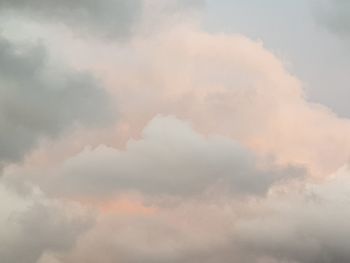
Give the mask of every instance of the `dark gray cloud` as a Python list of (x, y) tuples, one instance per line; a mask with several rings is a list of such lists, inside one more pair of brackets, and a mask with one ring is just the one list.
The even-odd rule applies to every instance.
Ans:
[(97, 83), (89, 74), (64, 70), (59, 67), (51, 65), (44, 48), (40, 46), (21, 46), (12, 44), (4, 38), (0, 38), (0, 163), (19, 160), (37, 143), (40, 138), (57, 136), (68, 127), (74, 124), (98, 125), (103, 124), (110, 118), (111, 110), (107, 94), (99, 87)]
[(323, 0), (321, 1), (315, 1), (313, 2), (317, 18), (319, 22), (325, 26), (331, 31), (345, 37), (350, 35), (350, 2), (346, 0)]
[(142, 0), (103, 0), (99, 1), (91, 0), (76, 0), (72, 1), (66, 0), (49, 0), (45, 1), (39, 0), (0, 0), (0, 9), (4, 12), (9, 11), (29, 16), (34, 19), (44, 19), (52, 22), (65, 24), (81, 31), (90, 31), (103, 36), (113, 36), (123, 37), (127, 36), (131, 33), (133, 25), (140, 17), (142, 6)]

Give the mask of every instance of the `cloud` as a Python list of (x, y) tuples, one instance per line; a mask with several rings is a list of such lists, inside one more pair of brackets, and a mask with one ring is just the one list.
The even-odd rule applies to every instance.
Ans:
[(73, 246), (79, 235), (85, 231), (91, 224), (91, 218), (78, 207), (65, 202), (49, 200), (40, 194), (19, 195), (9, 189), (4, 181), (0, 181), (1, 206), (0, 211), (0, 255), (4, 263), (14, 263), (21, 262), (36, 263), (46, 253), (67, 253)]
[[(43, 171), (42, 177), (33, 177), (36, 183), (41, 182), (42, 189), (48, 193), (64, 197), (104, 198), (130, 191), (138, 191), (146, 195), (155, 196), (172, 196), (183, 197), (203, 194), (209, 191), (225, 191), (229, 194), (241, 196), (264, 195), (273, 184), (293, 178), (298, 178), (304, 174), (303, 169), (295, 167), (259, 166), (254, 154), (232, 140), (218, 136), (211, 136), (206, 138), (192, 130), (189, 125), (172, 117), (155, 117), (143, 131), (142, 139), (129, 141), (125, 151), (105, 146), (100, 146), (95, 149), (87, 148), (77, 155), (66, 160), (61, 166), (51, 171)], [(6, 176), (13, 177), (24, 172), (20, 170)]]
[(38, 21), (47, 24), (65, 25), (81, 36), (86, 36), (91, 35), (104, 38), (124, 40), (140, 33), (140, 29), (154, 30), (160, 26), (160, 23), (167, 23), (186, 19), (183, 14), (193, 13), (196, 10), (202, 10), (205, 5), (205, 0), (171, 0), (167, 1), (151, 0), (103, 0), (99, 1), (89, 0), (79, 0), (75, 1), (61, 0), (57, 1), (53, 0), (44, 1), (36, 0), (17, 0), (13, 1), (9, 0), (0, 0), (1, 14), (8, 18), (15, 17), (15, 19), (20, 20), (24, 18), (30, 21)]
[[(50, 42), (49, 52), (79, 68), (93, 71), (108, 90), (108, 94), (99, 89), (96, 81), (84, 73), (70, 72), (53, 65), (41, 47), (22, 47), (5, 40), (0, 40), (0, 127), (1, 160), (15, 161), (30, 153), (42, 138), (56, 138), (78, 122), (87, 126), (108, 122), (108, 95), (119, 102), (120, 122), (108, 130), (108, 140), (103, 136), (94, 139), (93, 146), (74, 153), (62, 151), (62, 159), (40, 166), (29, 156), (24, 163), (7, 165), (0, 180), (0, 257), (6, 262), (52, 263), (129, 262), (202, 263), (225, 262), (281, 263), (346, 262), (350, 259), (346, 243), (350, 234), (347, 230), (349, 219), (349, 171), (347, 167), (333, 173), (349, 159), (350, 120), (339, 118), (327, 108), (307, 101), (304, 96), (301, 82), (286, 70), (281, 60), (259, 43), (240, 35), (212, 34), (202, 31), (192, 17), (179, 22), (177, 17), (163, 20), (163, 10), (196, 9), (199, 5), (183, 1), (153, 1), (159, 8), (154, 10), (145, 4), (139, 33), (127, 42), (83, 39), (76, 35), (52, 38)], [(125, 32), (113, 31), (116, 20), (110, 21), (111, 10), (106, 10), (108, 1), (96, 2), (98, 15), (92, 15), (92, 2), (46, 2), (35, 10), (18, 1), (0, 3), (19, 14), (40, 14), (42, 21), (48, 21), (52, 7), (52, 18), (75, 28), (107, 32), (122, 36), (128, 32), (132, 23), (120, 24)], [(48, 156), (54, 144), (74, 144), (72, 137), (60, 136), (60, 140), (42, 146)], [(164, 20), (159, 27), (149, 30), (149, 25)], [(80, 22), (73, 19), (77, 11)], [(79, 131), (75, 138), (84, 137)], [(312, 179), (319, 175), (317, 183)]]
[(283, 193), (272, 193), (268, 197), (255, 200), (238, 201), (233, 199), (187, 200), (174, 206), (164, 207), (149, 215), (124, 215), (117, 212), (102, 215), (95, 226), (89, 229), (78, 242), (76, 248), (70, 253), (62, 257), (64, 262), (94, 262), (99, 259), (103, 262), (113, 262), (117, 259), (123, 262), (165, 262), (169, 263), (188, 262), (233, 262), (273, 263), (282, 262), (305, 263), (318, 262), (322, 263), (333, 262), (348, 262), (350, 257), (346, 244), (349, 234), (347, 226), (350, 215), (348, 211), (349, 173), (346, 169), (343, 175), (337, 174), (335, 178), (321, 184), (307, 184), (304, 189), (296, 188), (290, 185), (288, 191)]
[(172, 205), (157, 207), (153, 213), (145, 214), (141, 213), (131, 214), (125, 214), (117, 209), (100, 215), (93, 225), (80, 235), (73, 248), (53, 257), (59, 262), (72, 263), (89, 262), (113, 262), (117, 259), (121, 262), (155, 262), (178, 263), (203, 262), (207, 263), (220, 262), (286, 263), (337, 262), (348, 262), (350, 256), (346, 244), (349, 234), (347, 227), (350, 215), (348, 211), (349, 175), (349, 170), (345, 167), (336, 174), (334, 178), (320, 184), (308, 183), (302, 188), (289, 185), (287, 191), (270, 193), (267, 197), (261, 197), (257, 199), (243, 200), (227, 198), (195, 199), (188, 198), (183, 201)]
[(34, 0), (29, 1), (23, 0), (10, 1), (6, 0), (0, 0), (0, 6), (3, 12), (7, 10), (30, 16), (33, 19), (40, 19), (46, 21), (51, 21), (57, 23), (62, 23), (74, 28), (82, 32), (92, 32), (100, 36), (121, 37), (127, 37), (131, 32), (133, 26), (139, 18), (142, 7), (142, 0), (104, 0), (100, 1), (88, 0), (69, 1), (61, 0), (57, 1), (53, 0), (46, 1)]
[(321, 24), (325, 26), (331, 31), (335, 33), (345, 37), (349, 36), (350, 32), (350, 5), (349, 1), (343, 0), (324, 0), (322, 1), (318, 1), (314, 2), (314, 7), (317, 19)]
[(346, 246), (346, 240), (350, 234), (346, 226), (350, 216), (348, 211), (349, 201), (348, 195), (349, 191), (349, 171), (346, 167), (339, 170), (333, 179), (319, 185), (309, 185), (303, 195), (295, 193), (281, 197), (281, 196), (268, 199), (263, 204), (270, 211), (263, 215), (258, 215), (249, 219), (245, 218), (241, 219), (237, 226), (238, 231), (236, 236), (243, 247), (244, 253), (258, 257), (268, 257), (274, 259), (274, 262), (301, 262), (305, 263), (314, 262), (348, 262), (350, 259), (350, 254)]
[(65, 70), (51, 64), (43, 46), (17, 45), (0, 37), (0, 124), (1, 128), (0, 135), (0, 163), (20, 160), (39, 140), (44, 138), (55, 137), (74, 124), (91, 125), (101, 125), (110, 120), (112, 109), (109, 105), (108, 95), (99, 87), (97, 82), (89, 74)]
[[(53, 49), (64, 57), (70, 57), (73, 53), (83, 57), (89, 57), (91, 63), (75, 61), (76, 65), (94, 71), (104, 82), (113, 95), (119, 99), (120, 123), (126, 129), (130, 136), (137, 136), (151, 119), (158, 114), (173, 115), (191, 122), (197, 131), (203, 134), (218, 134), (229, 137), (263, 156), (273, 156), (279, 163), (287, 165), (305, 166), (314, 177), (325, 177), (336, 170), (348, 160), (350, 140), (348, 135), (350, 131), (350, 120), (339, 117), (328, 108), (316, 103), (309, 102), (304, 96), (303, 83), (287, 71), (282, 61), (259, 42), (253, 41), (241, 35), (211, 34), (203, 31), (196, 25), (177, 25), (146, 36), (140, 36), (132, 40), (127, 48), (119, 45), (107, 46), (102, 43), (89, 45), (88, 43), (73, 39), (66, 42), (79, 47), (68, 51), (57, 48)], [(127, 58), (128, 64), (124, 60), (119, 58)], [(124, 72), (117, 76), (115, 72)]]

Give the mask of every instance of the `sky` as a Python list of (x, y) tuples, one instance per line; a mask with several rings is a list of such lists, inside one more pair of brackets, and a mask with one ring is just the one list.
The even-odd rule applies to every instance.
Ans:
[(350, 35), (350, 2), (343, 0), (296, 0), (292, 1), (256, 0), (46, 0), (0, 0), (0, 258), (2, 263), (232, 263), (350, 263), (350, 252), (348, 248), (350, 211), (350, 107), (349, 103)]

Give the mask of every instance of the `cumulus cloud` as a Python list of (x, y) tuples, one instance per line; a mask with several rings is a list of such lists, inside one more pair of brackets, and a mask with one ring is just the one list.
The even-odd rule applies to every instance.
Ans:
[[(348, 162), (350, 141), (350, 121), (337, 116), (325, 107), (306, 101), (301, 82), (287, 71), (282, 61), (260, 43), (240, 35), (212, 34), (202, 30), (192, 12), (202, 5), (203, 1), (155, 0), (135, 1), (20, 1), (0, 1), (3, 11), (18, 15), (38, 15), (41, 21), (53, 21), (63, 23), (75, 29), (121, 37), (130, 34), (138, 16), (141, 21), (137, 32), (128, 42), (91, 38), (81, 38), (69, 31), (64, 37), (53, 37), (56, 27), (47, 27), (54, 32), (39, 30), (50, 53), (77, 68), (93, 72), (108, 90), (107, 95), (92, 77), (84, 73), (71, 72), (53, 64), (43, 48), (17, 45), (4, 39), (0, 39), (0, 162), (15, 161), (28, 155), (24, 163), (7, 165), (0, 180), (0, 258), (6, 263), (18, 262), (41, 263), (82, 263), (147, 262), (184, 263), (203, 262), (278, 263), (349, 262), (350, 256), (345, 244), (350, 234), (346, 229), (349, 218), (349, 168), (336, 169)], [(96, 134), (92, 144), (74, 153), (63, 150), (61, 160), (38, 166), (31, 152), (42, 138), (61, 139), (42, 146), (49, 157), (54, 146), (75, 143), (72, 137), (61, 135), (78, 122), (88, 128), (109, 121), (109, 100), (118, 101), (118, 123), (103, 134)], [(74, 138), (85, 137), (79, 130)], [(167, 20), (167, 14), (175, 14)]]
[[(112, 94), (118, 98), (119, 102), (121, 124), (133, 136), (137, 136), (148, 121), (158, 114), (173, 115), (190, 121), (201, 134), (220, 134), (238, 141), (262, 155), (273, 156), (281, 163), (305, 166), (314, 176), (323, 177), (327, 176), (348, 160), (350, 140), (348, 135), (350, 131), (350, 120), (337, 117), (330, 109), (319, 104), (308, 102), (304, 95), (303, 84), (286, 70), (282, 61), (272, 53), (264, 48), (263, 44), (239, 35), (212, 34), (204, 32), (195, 25), (186, 26), (177, 25), (162, 31), (134, 39), (127, 48), (116, 45), (112, 47), (102, 43), (90, 45), (73, 39), (66, 41), (79, 47), (70, 51), (54, 48), (56, 52), (68, 57), (74, 52), (83, 57), (89, 56), (94, 63), (81, 63), (75, 61), (76, 65), (93, 71), (101, 77)], [(124, 63), (121, 57), (128, 57), (128, 63)], [(124, 72), (117, 76), (115, 72)]]
[(346, 230), (350, 214), (348, 208), (349, 178), (349, 170), (345, 168), (337, 173), (334, 178), (320, 184), (308, 184), (303, 188), (289, 186), (287, 192), (279, 192), (271, 193), (266, 197), (248, 200), (222, 199), (215, 197), (209, 200), (187, 199), (183, 202), (167, 207), (160, 207), (151, 213), (124, 214), (117, 208), (101, 215), (93, 226), (89, 228), (78, 240), (74, 248), (66, 253), (61, 254), (58, 262), (95, 262), (99, 260), (106, 263), (113, 262), (117, 259), (121, 262), (167, 262), (171, 263), (186, 262), (203, 262), (207, 263), (220, 262), (240, 262), (269, 263), (286, 262), (305, 263), (318, 262), (322, 263), (333, 262), (348, 262), (350, 256), (346, 245), (346, 241), (350, 233)]
[(112, 108), (108, 106), (109, 102), (107, 94), (100, 88), (98, 83), (89, 74), (70, 71), (54, 65), (50, 62), (45, 50), (42, 46), (17, 45), (3, 38), (0, 38), (0, 137), (0, 163), (20, 160), (41, 138), (57, 136), (68, 127), (74, 124), (106, 124), (106, 120), (110, 119)]
[(350, 261), (350, 254), (346, 247), (346, 240), (350, 234), (346, 226), (350, 216), (348, 211), (349, 203), (349, 199), (348, 195), (349, 191), (349, 171), (346, 166), (338, 171), (334, 178), (320, 185), (309, 185), (303, 195), (296, 193), (277, 198), (275, 197), (268, 199), (264, 202), (264, 206), (270, 210), (267, 214), (254, 217), (249, 219), (245, 218), (240, 221), (237, 226), (238, 231), (237, 236), (243, 246), (244, 250), (247, 255), (252, 255), (256, 254), (258, 258), (266, 256), (273, 259), (277, 262), (346, 262)]
[[(36, 182), (42, 181), (41, 187), (49, 193), (65, 197), (91, 197), (102, 198), (129, 191), (138, 191), (146, 195), (157, 196), (167, 195), (181, 197), (202, 194), (209, 191), (225, 191), (229, 194), (241, 196), (264, 195), (273, 184), (294, 178), (300, 178), (304, 173), (303, 169), (295, 167), (278, 167), (260, 164), (252, 153), (239, 144), (227, 138), (219, 136), (211, 136), (207, 138), (195, 132), (185, 123), (172, 117), (158, 117), (153, 119), (143, 132), (142, 139), (128, 142), (125, 151), (105, 146), (100, 146), (95, 149), (86, 149), (77, 155), (68, 159), (58, 168), (38, 178)], [(17, 171), (18, 175), (24, 171)], [(14, 174), (8, 176), (13, 177)]]
[(295, 263), (330, 262), (348, 262), (350, 255), (346, 245), (346, 241), (350, 233), (346, 230), (350, 214), (348, 210), (349, 193), (348, 180), (349, 173), (346, 169), (343, 175), (339, 174), (333, 179), (321, 184), (309, 184), (303, 189), (291, 187), (287, 193), (274, 193), (263, 199), (239, 202), (228, 199), (222, 200), (217, 199), (205, 200), (190, 200), (169, 208), (162, 208), (151, 214), (122, 215), (116, 211), (112, 213), (104, 214), (92, 228), (78, 241), (76, 249), (62, 257), (64, 262), (94, 262), (98, 260), (105, 262), (113, 262), (117, 259), (123, 262), (167, 262), (171, 263), (186, 262), (203, 262), (207, 263), (220, 262), (264, 263), (291, 262)]

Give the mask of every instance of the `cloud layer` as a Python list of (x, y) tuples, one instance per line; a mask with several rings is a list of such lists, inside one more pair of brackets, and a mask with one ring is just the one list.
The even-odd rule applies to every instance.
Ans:
[(16, 45), (1, 37), (0, 42), (0, 124), (1, 128), (0, 135), (1, 150), (0, 155), (0, 163), (19, 160), (37, 143), (40, 138), (56, 136), (73, 124), (92, 124), (96, 125), (106, 123), (112, 113), (112, 107), (108, 106), (109, 100), (105, 91), (100, 88), (96, 80), (86, 73), (72, 72), (50, 64), (44, 48), (40, 46), (28, 46)]
[[(42, 171), (42, 176), (35, 181), (42, 181), (41, 186), (44, 190), (55, 195), (88, 198), (104, 198), (125, 192), (136, 191), (152, 196), (174, 196), (180, 198), (184, 197), (208, 194), (212, 191), (220, 191), (229, 195), (237, 196), (264, 195), (273, 184), (280, 183), (303, 176), (303, 169), (296, 167), (279, 167), (269, 164), (259, 164), (252, 153), (237, 143), (224, 137), (212, 136), (205, 138), (201, 135), (196, 133), (186, 124), (172, 117), (159, 117), (152, 120), (143, 131), (142, 139), (128, 142), (127, 147), (124, 151), (102, 145), (94, 149), (87, 148), (77, 155), (65, 161), (61, 167), (48, 171)], [(19, 170), (15, 173), (19, 175), (23, 172)], [(12, 173), (11, 177), (17, 176)]]
[(138, 20), (141, 13), (142, 3), (140, 0), (108, 0), (96, 1), (90, 0), (68, 1), (62, 0), (56, 1), (48, 0), (50, 1), (30, 0), (32, 1), (18, 0), (14, 1), (2, 0), (0, 3), (3, 12), (10, 11), (46, 21), (51, 21), (57, 23), (62, 23), (84, 32), (89, 31), (102, 36), (112, 37), (116, 36), (121, 37), (126, 37), (131, 33), (133, 25)]
[(22, 196), (8, 189), (7, 184), (1, 181), (1, 202), (0, 223), (1, 225), (0, 254), (4, 262), (9, 263), (21, 262), (36, 263), (46, 253), (55, 253), (68, 251), (74, 244), (79, 234), (83, 233), (91, 224), (91, 219), (88, 215), (78, 211), (77, 207), (65, 203), (47, 199), (40, 194), (36, 193), (24, 196)]
[[(0, 1), (1, 14), (17, 21), (16, 26), (26, 34), (17, 33), (16, 40), (2, 37), (0, 41), (0, 163), (2, 167), (0, 181), (0, 258), (3, 263), (89, 263), (140, 262), (185, 263), (202, 262), (277, 263), (350, 262), (350, 255), (346, 245), (350, 235), (347, 226), (349, 219), (349, 187), (350, 121), (337, 116), (324, 106), (306, 101), (302, 81), (288, 72), (282, 60), (261, 43), (238, 34), (213, 34), (202, 29), (199, 15), (205, 3), (201, 1), (116, 0), (92, 1)], [(42, 44), (27, 43), (28, 35)]]

